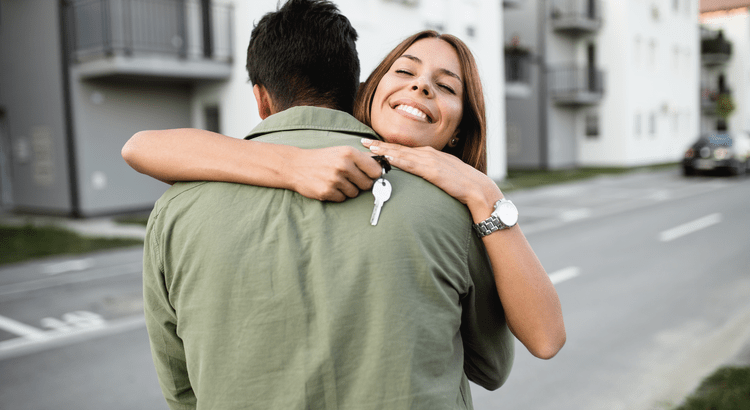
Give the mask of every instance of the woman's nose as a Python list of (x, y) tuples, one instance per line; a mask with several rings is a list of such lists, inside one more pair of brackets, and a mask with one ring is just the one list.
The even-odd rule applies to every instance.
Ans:
[(414, 84), (412, 85), (411, 89), (414, 91), (420, 91), (426, 96), (430, 96), (431, 92), (428, 83), (420, 79), (416, 79)]

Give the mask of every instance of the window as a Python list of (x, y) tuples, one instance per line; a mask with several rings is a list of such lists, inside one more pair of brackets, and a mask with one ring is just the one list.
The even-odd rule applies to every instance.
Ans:
[(652, 112), (652, 113), (649, 114), (649, 133), (652, 137), (656, 135), (657, 129), (656, 118), (656, 114)]
[(640, 68), (641, 66), (641, 59), (642, 61), (641, 52), (641, 40), (640, 36), (636, 36), (634, 42), (634, 54), (633, 52), (634, 57), (633, 61), (636, 68)]
[(585, 134), (588, 139), (594, 139), (598, 138), (599, 134), (599, 117), (597, 113), (588, 113), (585, 118)]
[(640, 113), (636, 113), (634, 119), (634, 134), (636, 137), (640, 137), (641, 133), (641, 115)]

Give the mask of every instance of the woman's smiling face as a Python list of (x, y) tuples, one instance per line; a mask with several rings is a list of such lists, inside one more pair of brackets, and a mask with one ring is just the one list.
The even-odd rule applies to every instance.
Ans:
[(463, 112), (463, 75), (457, 52), (448, 42), (435, 38), (428, 38), (414, 42), (393, 64), (378, 85), (372, 100), (371, 116), (372, 128), (388, 142), (414, 147), (429, 146), (441, 151), (457, 133)]

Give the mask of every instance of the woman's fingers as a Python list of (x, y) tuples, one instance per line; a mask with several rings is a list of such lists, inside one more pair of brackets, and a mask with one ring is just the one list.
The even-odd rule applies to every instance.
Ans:
[(313, 150), (304, 150), (294, 165), (297, 177), (294, 190), (307, 197), (325, 201), (341, 202), (348, 198), (356, 197), (361, 190), (369, 190), (372, 186), (373, 180), (381, 175), (381, 166), (373, 159), (371, 154), (346, 146), (340, 146)]

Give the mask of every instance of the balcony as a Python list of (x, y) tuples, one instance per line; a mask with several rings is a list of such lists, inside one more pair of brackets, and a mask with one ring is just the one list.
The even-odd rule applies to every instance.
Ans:
[(68, 56), (75, 73), (82, 79), (129, 78), (191, 81), (228, 79), (231, 73), (233, 37), (233, 7), (228, 4), (215, 4), (209, 0), (68, 0), (65, 17), (68, 35)]
[(506, 97), (516, 97), (520, 98), (527, 97), (531, 94), (531, 75), (532, 57), (527, 49), (516, 47), (506, 47), (504, 59), (505, 61), (505, 85)]
[(704, 65), (709, 66), (716, 66), (724, 64), (731, 58), (732, 52), (732, 43), (723, 38), (723, 32), (720, 30), (713, 35), (704, 35), (701, 40), (701, 60)]
[(602, 24), (602, 4), (600, 0), (553, 0), (551, 3), (551, 23), (554, 30), (561, 33), (575, 36), (583, 34), (598, 32)]
[(585, 106), (598, 104), (604, 96), (604, 72), (593, 67), (564, 67), (550, 69), (548, 76), (550, 97), (559, 105), (563, 105), (575, 107)]

